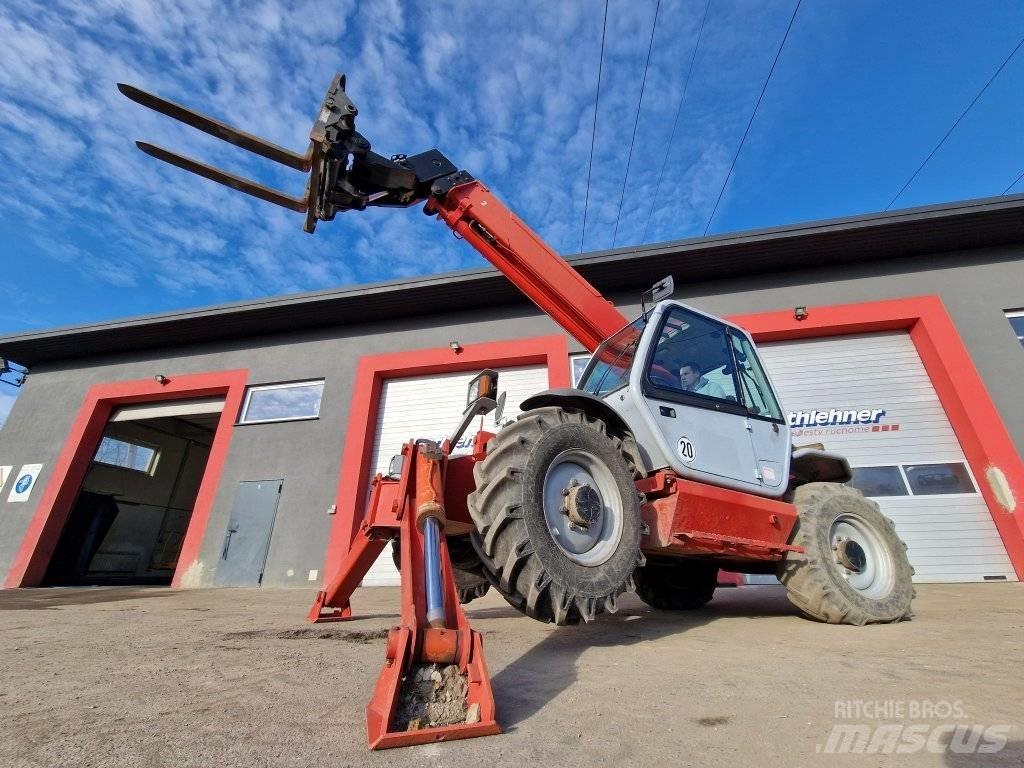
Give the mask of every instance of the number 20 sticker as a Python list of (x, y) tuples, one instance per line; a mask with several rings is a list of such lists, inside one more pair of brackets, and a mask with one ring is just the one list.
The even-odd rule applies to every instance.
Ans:
[(692, 442), (686, 437), (680, 437), (678, 444), (677, 449), (680, 456), (683, 461), (689, 463), (693, 462), (695, 458), (695, 450)]

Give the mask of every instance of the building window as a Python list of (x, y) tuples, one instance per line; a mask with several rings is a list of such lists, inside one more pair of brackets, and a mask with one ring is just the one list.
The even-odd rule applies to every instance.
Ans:
[(93, 461), (109, 465), (141, 472), (152, 475), (155, 469), (158, 452), (156, 447), (142, 443), (104, 436), (101, 441)]
[(847, 483), (868, 497), (909, 496), (909, 491), (898, 466), (875, 466), (871, 467), (859, 467), (853, 468), (853, 478)]
[(318, 418), (323, 389), (324, 380), (253, 386), (247, 389), (239, 423), (247, 424), (312, 419)]
[(1024, 346), (1024, 310), (1006, 312), (1009, 322), (1022, 346)]
[(915, 496), (972, 493), (976, 490), (965, 465), (961, 463), (945, 463), (941, 464), (902, 465), (911, 489)]
[(857, 467), (853, 468), (853, 477), (847, 484), (859, 490), (867, 497), (915, 496), (926, 496), (956, 494), (972, 494), (977, 492), (967, 467), (962, 463), (941, 463), (935, 464)]

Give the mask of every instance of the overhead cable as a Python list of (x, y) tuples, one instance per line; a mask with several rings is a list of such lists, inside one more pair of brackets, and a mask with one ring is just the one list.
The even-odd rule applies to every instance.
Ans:
[(1005, 188), (1001, 194), (1004, 195), (1008, 194), (1012, 188), (1016, 186), (1024, 177), (1024, 171), (1022, 171), (1021, 174), (1016, 177), (1014, 181), (1010, 183), (1010, 185)]
[(604, 13), (598, 71), (597, 88), (593, 119), (592, 137), (588, 167), (587, 183), (585, 199), (585, 205), (579, 253), (583, 251), (585, 235), (587, 215), (589, 203), (589, 193), (591, 182), (591, 176), (595, 142), (598, 111), (600, 96), (601, 83), (606, 35), (609, 0), (605, 0)]
[(729, 171), (726, 175), (712, 211), (709, 217), (703, 234), (707, 235), (725, 190), (730, 179), (741, 151), (744, 145), (757, 112), (776, 67), (793, 25), (802, 0), (798, 0), (795, 7), (768, 74), (765, 80), (743, 135), (732, 160)]
[(637, 131), (639, 118), (651, 56), (660, 7), (660, 0), (657, 0), (643, 76), (635, 117), (627, 161), (614, 230), (612, 244), (614, 248), (617, 237), (624, 198)]
[(960, 123), (1019, 50), (1024, 44), (1024, 38), (1022, 38), (1011, 52), (991, 76), (981, 89), (956, 119), (940, 140), (889, 202), (883, 210), (889, 210), (896, 201), (917, 177), (920, 172), (942, 146)]
[(695, 45), (691, 55), (680, 98), (678, 102), (676, 111), (658, 178), (654, 195), (651, 200), (651, 205), (640, 242), (645, 242), (647, 233), (656, 203), (659, 199), (660, 190), (681, 112), (702, 38), (705, 24), (711, 0), (706, 0), (703, 15), (701, 19)]

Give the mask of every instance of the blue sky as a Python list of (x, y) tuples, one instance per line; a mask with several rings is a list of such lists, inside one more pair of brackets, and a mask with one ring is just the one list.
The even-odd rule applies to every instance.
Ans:
[[(93, 0), (88, 3), (16, 0), (0, 8), (0, 334), (478, 266), (479, 256), (417, 210), (350, 213), (306, 236), (298, 216), (157, 163), (134, 148), (133, 139), (146, 139), (298, 193), (303, 179), (131, 104), (114, 90), (118, 79), (138, 85), (301, 151), (317, 106), (335, 69), (348, 73), (350, 95), (360, 108), (359, 128), (382, 154), (437, 148), (487, 183), (562, 254), (577, 253), (580, 244), (604, 2), (435, 2), (221, 3), (210, 0)], [(804, 0), (710, 230), (717, 233), (881, 210), (1024, 34), (1024, 5), (1019, 2), (855, 2)], [(702, 232), (795, 4), (791, 1), (713, 0), (672, 144), (669, 137), (705, 0), (662, 0), (623, 206), (619, 203), (656, 0), (611, 0), (585, 244), (592, 251), (616, 245), (694, 237)], [(998, 195), (1024, 168), (1024, 56), (1021, 50), (894, 207)], [(0, 385), (0, 419), (12, 391)]]

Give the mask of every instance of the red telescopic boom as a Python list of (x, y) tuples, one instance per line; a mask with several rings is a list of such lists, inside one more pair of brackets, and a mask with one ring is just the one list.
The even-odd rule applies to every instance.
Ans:
[(436, 213), (457, 235), (461, 236), (569, 334), (590, 351), (594, 351), (603, 340), (626, 325), (629, 321), (577, 271), (555, 252), (531, 229), (514, 214), (480, 182), (472, 181), (453, 188), (441, 199), (429, 198), (426, 211)]
[(118, 88), (132, 100), (256, 154), (309, 175), (304, 195), (299, 198), (144, 142), (138, 142), (139, 148), (156, 158), (258, 198), (306, 214), (306, 230), (312, 232), (318, 221), (331, 221), (338, 211), (361, 210), (371, 206), (406, 207), (425, 200), (427, 213), (436, 213), (455, 233), (466, 240), (545, 313), (590, 352), (629, 321), (585, 279), (483, 185), (435, 149), (411, 156), (399, 155), (387, 158), (372, 152), (370, 142), (355, 130), (356, 107), (346, 95), (344, 75), (335, 75), (310, 134), (310, 145), (304, 154), (292, 152), (205, 115), (123, 83)]

